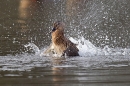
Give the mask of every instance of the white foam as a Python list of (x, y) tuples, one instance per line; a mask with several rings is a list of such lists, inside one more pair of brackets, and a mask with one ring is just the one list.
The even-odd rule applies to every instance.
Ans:
[(33, 43), (29, 43), (23, 46), (26, 48), (29, 47), (29, 49), (34, 51), (36, 55), (40, 54), (40, 49)]
[[(106, 46), (103, 48), (97, 47), (93, 45), (90, 41), (85, 39), (84, 37), (80, 37), (79, 39), (75, 39), (71, 37), (69, 38), (73, 43), (77, 44), (77, 48), (79, 49), (79, 55), (83, 57), (84, 56), (92, 56), (107, 55), (124, 55), (122, 56), (126, 55), (130, 55), (130, 49), (125, 49), (127, 48), (122, 49), (118, 48), (114, 49), (115, 48), (110, 48), (107, 46)], [(27, 47), (25, 48), (29, 47), (29, 49), (34, 51), (35, 53), (35, 55), (45, 56), (49, 56), (50, 54), (46, 54), (42, 53), (47, 49), (45, 48), (41, 50), (33, 43), (30, 43), (24, 46)], [(58, 57), (60, 57), (55, 54), (53, 55), (51, 54), (51, 56)]]
[(117, 49), (110, 48), (107, 46), (103, 47), (105, 48), (100, 48), (95, 46), (88, 40), (87, 40), (83, 37), (81, 37), (78, 39), (77, 40), (71, 37), (69, 38), (73, 43), (78, 44), (77, 46), (79, 50), (79, 55), (82, 56), (91, 56), (106, 55), (129, 55), (130, 53), (130, 49), (125, 49), (127, 48), (122, 49), (116, 48)]
[(99, 49), (92, 44), (89, 40), (85, 40), (85, 38), (83, 37), (79, 38), (81, 39), (75, 40), (74, 38), (70, 37), (69, 39), (74, 43), (79, 44), (77, 46), (79, 50), (79, 55), (82, 56), (88, 56), (97, 55), (99, 50), (101, 49)]

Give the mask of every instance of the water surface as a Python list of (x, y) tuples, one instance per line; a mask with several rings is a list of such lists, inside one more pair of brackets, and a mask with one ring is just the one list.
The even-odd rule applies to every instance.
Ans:
[[(130, 23), (130, 6), (129, 8), (130, 1), (128, 0), (75, 0), (4, 0), (0, 2), (0, 86), (129, 86), (130, 84)], [(80, 50), (80, 57), (58, 58), (41, 55), (45, 48), (50, 44), (51, 40), (50, 32), (52, 28), (53, 23), (58, 20), (65, 23), (65, 32), (67, 37), (73, 41), (77, 43)]]

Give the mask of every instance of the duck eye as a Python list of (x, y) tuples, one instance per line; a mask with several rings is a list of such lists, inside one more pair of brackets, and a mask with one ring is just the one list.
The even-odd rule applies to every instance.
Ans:
[(56, 28), (54, 28), (53, 27), (52, 32), (56, 30)]

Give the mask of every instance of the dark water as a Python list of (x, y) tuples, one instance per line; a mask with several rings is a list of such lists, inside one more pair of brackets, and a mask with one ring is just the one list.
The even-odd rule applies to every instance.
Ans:
[(40, 57), (36, 55), (19, 55), (17, 56), (6, 56), (0, 57), (0, 86), (129, 86), (130, 84), (130, 64), (129, 57), (119, 56), (108, 56), (80, 57), (76, 57), (64, 59), (57, 59), (46, 57)]
[[(130, 0), (1, 0), (0, 3), (0, 86), (130, 86), (130, 54), (129, 50), (130, 46)], [(72, 37), (78, 39), (82, 36), (86, 39), (90, 41), (95, 47), (104, 48), (102, 47), (108, 46), (109, 48), (116, 49), (116, 51), (124, 52), (124, 48), (127, 54), (116, 55), (88, 56), (80, 57), (75, 57), (64, 59), (55, 59), (51, 57), (42, 57), (36, 54), (35, 55), (35, 50), (25, 47), (26, 44), (31, 43), (35, 44), (40, 50), (48, 46), (51, 41), (50, 32), (52, 28), (53, 23), (58, 20), (64, 22), (66, 28), (65, 32), (67, 37)], [(115, 54), (115, 51), (110, 52)]]

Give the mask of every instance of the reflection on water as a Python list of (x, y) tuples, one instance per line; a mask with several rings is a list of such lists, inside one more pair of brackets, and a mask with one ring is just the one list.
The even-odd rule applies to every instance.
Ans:
[[(1, 26), (0, 28), (1, 32), (0, 31), (1, 35), (0, 38), (1, 40), (0, 45), (1, 43), (0, 48), (1, 53), (0, 51), (1, 56), (2, 55), (11, 54), (19, 53), (24, 51), (23, 44), (26, 43), (31, 40), (28, 36), (28, 33), (30, 29), (29, 28), (29, 24), (28, 26), (27, 21), (30, 17), (31, 19), (31, 15), (33, 12), (33, 10), (36, 6), (33, 7), (32, 5), (34, 4), (34, 0), (16, 0), (18, 1), (13, 0), (11, 1), (5, 0), (4, 2), (0, 2), (1, 6), (0, 8), (2, 9), (0, 9), (2, 13), (1, 15), (0, 13), (1, 16), (0, 20)], [(3, 6), (4, 4), (9, 5), (7, 6)], [(2, 6), (4, 7), (4, 10), (1, 10), (3, 9)], [(6, 14), (4, 15), (3, 16), (2, 14)]]
[(36, 7), (36, 3), (35, 5), (36, 1), (37, 0), (20, 0), (20, 3), (18, 11), (19, 9), (19, 17), (25, 19), (26, 19), (32, 15), (33, 14), (31, 9), (37, 8)]
[[(18, 11), (19, 11), (18, 15), (20, 19), (18, 19), (18, 23), (22, 24), (21, 25), (21, 31), (19, 32), (23, 33), (27, 32), (28, 29), (27, 28), (26, 22), (27, 24), (26, 19), (27, 19), (31, 17), (31, 11), (32, 13), (31, 9), (30, 5), (31, 7), (32, 1), (30, 0), (21, 0), (19, 4), (19, 6)], [(24, 37), (23, 40), (27, 40), (27, 37)], [(29, 9), (30, 8), (30, 11)]]
[[(130, 86), (130, 62), (129, 58), (130, 52), (129, 48), (130, 46), (130, 0), (4, 0), (0, 2), (0, 85), (5, 86), (67, 86), (113, 86)], [(49, 32), (51, 31), (53, 22), (59, 20), (65, 23), (65, 27), (66, 36), (69, 37), (75, 38), (79, 44), (79, 46), (81, 53), (81, 57), (65, 58), (60, 58), (46, 57), (44, 56), (40, 57), (39, 55), (43, 50), (47, 46), (48, 46), (51, 40), (50, 34)]]

